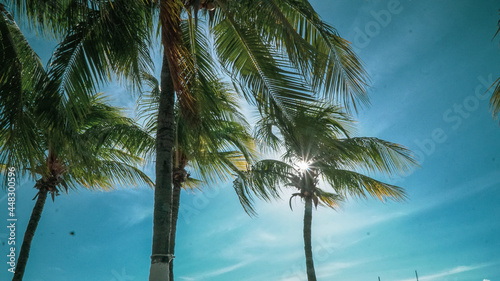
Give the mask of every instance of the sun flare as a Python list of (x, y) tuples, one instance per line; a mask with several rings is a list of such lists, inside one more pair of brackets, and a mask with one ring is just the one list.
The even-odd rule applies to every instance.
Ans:
[(298, 161), (296, 164), (300, 171), (303, 172), (308, 170), (309, 168), (310, 167), (308, 162), (302, 161)]

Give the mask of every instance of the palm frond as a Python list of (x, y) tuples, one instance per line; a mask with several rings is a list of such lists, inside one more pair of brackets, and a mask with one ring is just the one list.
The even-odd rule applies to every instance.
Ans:
[(188, 177), (186, 181), (182, 185), (184, 189), (193, 190), (198, 189), (196, 190), (201, 190), (205, 183), (204, 181), (200, 180), (190, 177)]
[(251, 28), (237, 21), (232, 10), (227, 8), (225, 3), (219, 2), (220, 10), (217, 16), (218, 20), (214, 24), (212, 30), (215, 37), (215, 48), (223, 65), (231, 77), (240, 84), (246, 99), (252, 103), (257, 105), (261, 111), (278, 110), (284, 110), (296, 107), (298, 101), (312, 101), (312, 94), (308, 91), (308, 87), (299, 73), (293, 71), (290, 64), (278, 53), (264, 43), (263, 39)]
[(83, 186), (90, 189), (95, 189), (108, 190), (116, 188), (118, 186), (127, 187), (132, 186), (136, 186), (140, 184), (145, 184), (153, 188), (154, 183), (146, 174), (136, 167), (128, 164), (115, 161), (103, 160), (96, 160), (93, 165), (77, 166), (73, 165), (69, 166), (67, 174), (65, 174), (64, 179), (70, 188), (75, 188), (78, 186)]
[(318, 188), (316, 190), (320, 205), (331, 208), (331, 209), (335, 209), (339, 207), (345, 202), (345, 198), (339, 194), (327, 192), (322, 190)]
[(491, 87), (495, 87), (491, 98), (490, 101), (490, 110), (492, 113), (493, 117), (495, 120), (499, 119), (500, 109), (500, 78), (498, 78), (493, 84)]
[(91, 1), (76, 0), (68, 1), (45, 1), (47, 0), (35, 1), (6, 0), (7, 5), (14, 8), (17, 15), (31, 28), (36, 28), (39, 32), (41, 34), (48, 37), (61, 37), (66, 31), (68, 27), (85, 17), (85, 13), (91, 8)]
[(296, 171), (292, 166), (284, 162), (276, 160), (261, 160), (253, 165), (247, 172), (241, 173), (233, 183), (234, 188), (242, 206), (247, 214), (252, 215), (256, 215), (253, 205), (254, 199), (254, 195), (261, 199), (268, 201), (274, 198), (280, 198), (281, 187), (288, 182)]
[(308, 1), (292, 0), (277, 1), (280, 5), (280, 7), (291, 23), (298, 34), (314, 48), (316, 56), (312, 56), (312, 75), (309, 77), (314, 90), (324, 90), (326, 96), (336, 96), (338, 101), (348, 108), (351, 104), (356, 111), (358, 103), (367, 104), (368, 100), (366, 93), (366, 87), (368, 86), (367, 75), (361, 62), (352, 49), (349, 42), (339, 36), (336, 29), (321, 20)]
[(35, 167), (43, 154), (43, 150), (39, 136), (34, 128), (36, 128), (33, 112), (38, 105), (31, 100), (37, 94), (35, 90), (37, 83), (45, 74), (39, 58), (30, 46), (11, 15), (2, 4), (0, 10), (0, 126), (0, 163), (18, 168), (23, 175), (26, 171), (20, 167)]
[(156, 132), (157, 128), (158, 108), (160, 93), (160, 85), (158, 80), (151, 74), (147, 73), (143, 73), (143, 82), (149, 89), (148, 91), (140, 93), (137, 103), (136, 112), (137, 112), (136, 116), (141, 122), (148, 133), (153, 136)]
[(345, 197), (348, 195), (359, 198), (375, 197), (384, 203), (386, 199), (397, 201), (402, 201), (406, 199), (406, 193), (401, 187), (393, 185), (387, 184), (356, 172), (348, 170), (322, 168), (322, 173), (325, 180), (330, 184), (337, 194), (339, 194)]
[(376, 138), (368, 137), (357, 137), (355, 138), (332, 140), (331, 143), (327, 144), (325, 153), (323, 157), (326, 165), (330, 165), (336, 162), (338, 166), (342, 166), (354, 169), (358, 167), (366, 169), (370, 172), (381, 172), (390, 175), (400, 175), (408, 172), (418, 165), (415, 157), (410, 150), (401, 145)]
[(295, 197), (303, 195), (300, 193), (294, 193), (290, 196), (289, 201), (289, 206), (292, 211), (293, 211), (292, 202), (292, 201)]
[(260, 118), (257, 122), (254, 129), (254, 134), (255, 138), (258, 142), (259, 148), (265, 151), (277, 151), (282, 143), (282, 142), (278, 134), (277, 119), (270, 115), (265, 115)]
[[(76, 111), (67, 113), (74, 123), (83, 113), (77, 105), (82, 105), (88, 102), (88, 97), (97, 90), (100, 85), (109, 81), (115, 72), (120, 77), (126, 78), (136, 86), (140, 84), (141, 73), (152, 70), (152, 62), (149, 53), (148, 26), (139, 6), (129, 5), (112, 6), (111, 3), (103, 3), (98, 10), (92, 10), (88, 12), (87, 17), (69, 30), (67, 35), (58, 46), (49, 63), (49, 79), (44, 88), (45, 98), (54, 99), (62, 96), (61, 104), (72, 103), (71, 107)], [(52, 110), (49, 108), (44, 111), (48, 119), (56, 123)]]
[(220, 152), (208, 153), (205, 155), (199, 154), (190, 161), (190, 165), (203, 182), (210, 183), (219, 183), (222, 181), (228, 180), (232, 175), (241, 173), (247, 167), (248, 163), (242, 154), (237, 151), (229, 151), (225, 152)]

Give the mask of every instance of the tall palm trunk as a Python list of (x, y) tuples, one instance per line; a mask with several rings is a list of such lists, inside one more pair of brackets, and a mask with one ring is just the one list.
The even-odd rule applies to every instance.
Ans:
[(316, 281), (316, 277), (315, 272), (313, 260), (312, 249), (312, 241), (311, 243), (312, 237), (311, 233), (312, 219), (312, 198), (308, 197), (305, 197), (305, 201), (304, 224), (303, 232), (304, 240), (304, 244), (306, 261), (307, 275), (308, 281)]
[(171, 228), (172, 188), (172, 153), (174, 142), (174, 131), (175, 127), (174, 114), (175, 93), (169, 67), (167, 51), (164, 51), (161, 75), (161, 90), (159, 102), (158, 125), (156, 140), (156, 180), (154, 200), (153, 235), (153, 239), (150, 274), (149, 281), (162, 281), (169, 280), (169, 263), (171, 258), (169, 250), (169, 240)]
[[(178, 176), (174, 176), (173, 183), (172, 218), (172, 227), (170, 235), (170, 253), (175, 254), (175, 247), (176, 229), (178, 217), (180, 202), (180, 198), (182, 185), (182, 181), (185, 180), (183, 176), (185, 171), (184, 168), (177, 168), (177, 172), (182, 174)], [(174, 280), (173, 275), (173, 262), (171, 262), (169, 267), (170, 275), (170, 281)]]
[(24, 236), (22, 245), (20, 251), (18, 260), (13, 277), (12, 281), (18, 281), (22, 280), (25, 270), (29, 256), (32, 241), (42, 214), (43, 209), (46, 201), (48, 190), (42, 187), (39, 192), (36, 202), (33, 208), (31, 216)]

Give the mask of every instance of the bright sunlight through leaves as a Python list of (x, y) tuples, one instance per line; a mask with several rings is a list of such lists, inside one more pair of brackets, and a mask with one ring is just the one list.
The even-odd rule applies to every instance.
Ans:
[(296, 164), (300, 171), (303, 172), (307, 171), (309, 168), (310, 167), (308, 162), (302, 161), (298, 161)]

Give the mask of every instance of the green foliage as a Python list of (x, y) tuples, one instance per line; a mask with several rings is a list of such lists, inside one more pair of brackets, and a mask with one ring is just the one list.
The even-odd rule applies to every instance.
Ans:
[[(375, 138), (357, 137), (348, 137), (353, 127), (348, 124), (352, 121), (339, 107), (322, 104), (306, 111), (298, 110), (288, 118), (274, 117), (263, 118), (257, 125), (256, 132), (264, 141), (270, 141), (275, 149), (284, 149), (281, 160), (262, 160), (251, 167), (246, 174), (242, 174), (233, 184), (245, 210), (250, 214), (255, 214), (253, 207), (253, 194), (265, 200), (280, 197), (281, 187), (291, 187), (300, 191), (296, 196), (313, 199), (317, 206), (320, 203), (331, 208), (348, 196), (365, 198), (369, 196), (376, 197), (382, 201), (386, 199), (403, 200), (406, 196), (404, 190), (400, 187), (384, 183), (364, 175), (358, 171), (364, 170), (370, 173), (381, 173), (389, 175), (400, 175), (409, 171), (417, 164), (410, 151), (400, 145)], [(318, 187), (320, 179), (329, 184), (334, 192), (329, 194)], [(308, 163), (308, 169), (303, 172), (297, 164), (300, 161)]]
[[(191, 44), (172, 45), (169, 53), (170, 59), (169, 66), (184, 74), (173, 76), (180, 102), (189, 104), (191, 87), (187, 85), (188, 76), (200, 72), (202, 67), (214, 54), (246, 98), (263, 112), (283, 111), (300, 106), (297, 101), (312, 101), (315, 92), (324, 92), (326, 97), (333, 97), (338, 102), (356, 108), (357, 104), (369, 102), (366, 95), (367, 78), (362, 64), (354, 53), (349, 43), (340, 37), (335, 29), (321, 20), (308, 1), (291, 0), (281, 1), (272, 0), (260, 1), (251, 0), (239, 1), (177, 1), (169, 9), (183, 8), (181, 25), (186, 26), (175, 30), (185, 37), (190, 37)], [(125, 0), (103, 1), (26, 1), (10, 0), (7, 5), (13, 6), (20, 17), (28, 23), (39, 28), (42, 34), (65, 35), (67, 30), (71, 35), (65, 45), (79, 44), (80, 48), (73, 58), (85, 71), (74, 76), (72, 70), (64, 76), (68, 78), (68, 86), (75, 89), (80, 85), (91, 87), (93, 83), (87, 84), (82, 81), (101, 81), (114, 72), (137, 81), (139, 71), (151, 66), (146, 47), (153, 41), (153, 17), (157, 15), (160, 1), (129, 1)], [(211, 52), (193, 53), (191, 47), (203, 41)], [(211, 34), (204, 39), (199, 26), (204, 26), (203, 31)], [(165, 11), (163, 16), (170, 17), (176, 13)], [(214, 69), (211, 65), (206, 69), (213, 73)], [(85, 67), (83, 57), (88, 60)]]
[(75, 62), (80, 44), (60, 44), (56, 50), (47, 70), (44, 70), (37, 55), (31, 48), (10, 15), (2, 4), (0, 18), (2, 74), (0, 82), (0, 109), (2, 113), (0, 121), (0, 162), (3, 166), (14, 167), (23, 175), (27, 173), (33, 178), (41, 177), (42, 182), (52, 182), (64, 187), (64, 190), (82, 185), (91, 188), (109, 189), (119, 184), (126, 185), (144, 183), (152, 185), (151, 180), (136, 167), (143, 161), (138, 155), (148, 153), (153, 140), (129, 119), (124, 117), (119, 110), (108, 105), (102, 95), (92, 93), (92, 86), (82, 90), (88, 79), (73, 84), (66, 74), (79, 70), (86, 71)]
[[(191, 187), (204, 183), (212, 183), (217, 182), (221, 179), (227, 179), (229, 175), (239, 173), (245, 169), (255, 154), (253, 140), (249, 133), (248, 125), (240, 112), (235, 95), (229, 89), (227, 85), (218, 80), (208, 81), (200, 75), (199, 83), (192, 84), (198, 86), (198, 90), (192, 92), (196, 94), (196, 112), (191, 109), (183, 109), (178, 102), (176, 109), (176, 132), (174, 150), (174, 168), (191, 167), (195, 173), (201, 177), (201, 182), (193, 179), (182, 183)], [(150, 75), (143, 76), (149, 85), (153, 86), (151, 91), (142, 95), (138, 106), (139, 112), (139, 117), (145, 124), (148, 132), (153, 136), (156, 131), (156, 122), (158, 106), (158, 81)], [(191, 116), (196, 113), (196, 118), (183, 118), (182, 110), (187, 110)]]

